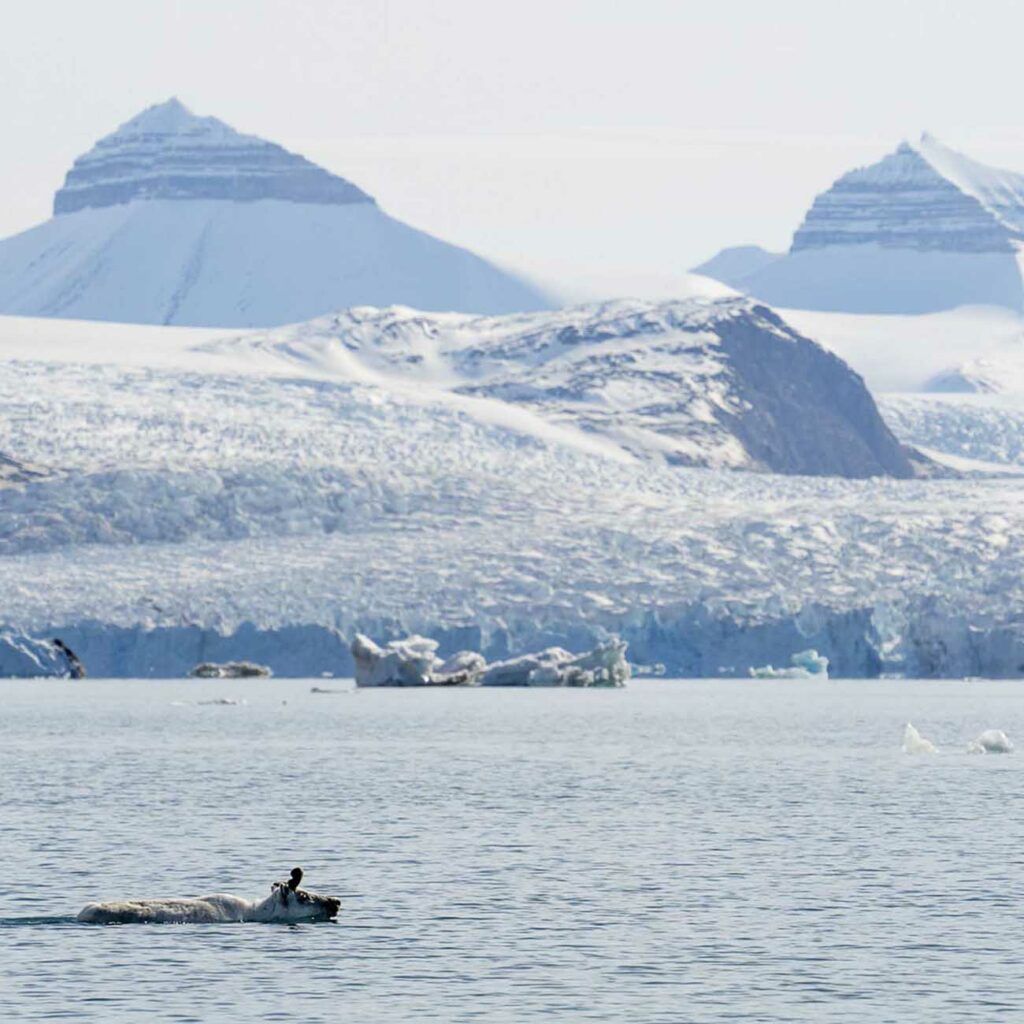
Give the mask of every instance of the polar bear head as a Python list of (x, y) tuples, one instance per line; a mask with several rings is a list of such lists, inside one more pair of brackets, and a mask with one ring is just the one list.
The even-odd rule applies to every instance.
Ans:
[(336, 919), (341, 903), (337, 898), (319, 895), (299, 888), (291, 888), (287, 883), (275, 882), (271, 888), (271, 895), (258, 906), (257, 912), (259, 920), (278, 922), (327, 921)]

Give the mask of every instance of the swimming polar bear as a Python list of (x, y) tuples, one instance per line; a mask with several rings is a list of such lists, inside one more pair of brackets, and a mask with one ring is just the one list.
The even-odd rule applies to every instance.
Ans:
[(295, 868), (290, 882), (274, 882), (271, 888), (271, 895), (260, 901), (250, 901), (228, 894), (216, 894), (194, 898), (132, 900), (89, 904), (76, 916), (79, 922), (97, 924), (151, 923), (156, 924), (237, 923), (249, 922), (274, 923), (316, 922), (334, 920), (340, 909), (340, 901), (336, 898), (319, 895), (297, 888), (302, 871)]

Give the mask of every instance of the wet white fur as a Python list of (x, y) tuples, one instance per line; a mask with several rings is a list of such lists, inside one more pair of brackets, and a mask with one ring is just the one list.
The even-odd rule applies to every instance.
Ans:
[(131, 900), (88, 904), (78, 915), (78, 921), (88, 923), (183, 923), (296, 922), (331, 919), (330, 910), (331, 898), (305, 892), (306, 902), (281, 887), (275, 886), (270, 896), (260, 901), (250, 901), (228, 894), (216, 894), (195, 898)]

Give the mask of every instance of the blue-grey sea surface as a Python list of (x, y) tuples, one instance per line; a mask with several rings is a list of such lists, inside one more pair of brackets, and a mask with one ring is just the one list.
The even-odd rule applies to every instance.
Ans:
[[(0, 1019), (51, 1021), (392, 1021), (884, 1022), (1024, 1019), (1024, 817), (1020, 812), (1024, 754), (968, 756), (967, 740), (993, 726), (1024, 742), (1024, 687), (1010, 682), (641, 681), (622, 691), (354, 691), (348, 681), (0, 682)], [(256, 899), (296, 864), (306, 869), (306, 887), (343, 898), (339, 922), (315, 925), (87, 926), (74, 921), (89, 900), (227, 892)], [(941, 747), (936, 756), (907, 756), (899, 748), (907, 720)]]

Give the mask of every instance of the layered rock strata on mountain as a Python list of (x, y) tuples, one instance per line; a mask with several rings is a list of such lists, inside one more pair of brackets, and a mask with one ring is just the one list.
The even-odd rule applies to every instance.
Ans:
[(403, 304), (433, 310), (496, 313), (547, 308), (553, 303), (537, 288), (468, 251), (445, 242), (388, 216), (360, 187), (269, 141), (240, 133), (215, 118), (195, 116), (175, 99), (143, 111), (74, 162), (54, 200), (54, 217), (0, 243), (0, 313), (135, 323), (199, 326), (252, 327), (297, 322), (346, 306)]
[(905, 142), (878, 162), (846, 173), (814, 201), (794, 235), (788, 254), (772, 254), (749, 246), (726, 249), (694, 270), (778, 306), (863, 313), (922, 313), (968, 304), (996, 304), (1018, 309), (1024, 304), (1024, 291), (1017, 254), (1024, 241), (1024, 175), (987, 167), (953, 151), (926, 133), (917, 143)]
[(175, 98), (141, 113), (101, 140), (87, 153), (75, 160), (54, 200), (54, 214), (69, 213), (86, 208), (111, 206), (139, 199), (222, 199), (238, 201), (273, 199), (322, 204), (373, 203), (373, 199), (352, 183), (275, 144), (251, 135), (241, 134), (214, 117), (197, 117)]

